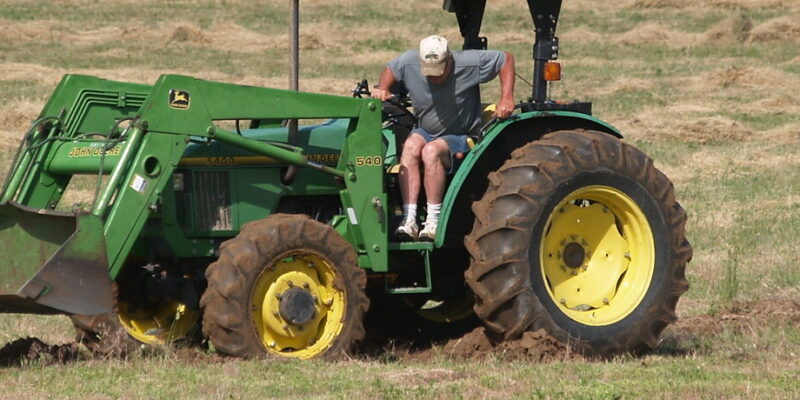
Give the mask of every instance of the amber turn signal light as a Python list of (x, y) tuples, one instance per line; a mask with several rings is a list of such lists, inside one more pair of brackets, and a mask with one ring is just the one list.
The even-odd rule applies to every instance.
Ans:
[(560, 63), (556, 62), (549, 61), (545, 63), (544, 70), (544, 79), (547, 81), (556, 81), (561, 80), (561, 67)]

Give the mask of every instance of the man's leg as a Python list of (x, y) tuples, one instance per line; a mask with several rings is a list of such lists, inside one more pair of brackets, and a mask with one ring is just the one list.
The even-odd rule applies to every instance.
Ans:
[(446, 173), (450, 169), (451, 161), (451, 157), (447, 142), (441, 139), (437, 139), (423, 146), (421, 157), (424, 167), (424, 183), (427, 202), (435, 204), (441, 204), (443, 198)]
[(437, 139), (425, 145), (422, 150), (422, 159), (424, 166), (424, 183), (427, 200), (427, 214), (424, 228), (419, 235), (419, 240), (433, 241), (435, 237), (441, 205), (443, 198), (446, 175), (450, 168), (452, 161), (448, 144), (445, 140)]
[(404, 143), (400, 163), (399, 182), (403, 204), (417, 204), (420, 187), (421, 175), (421, 156), (423, 148), (427, 145), (425, 138), (416, 133), (412, 133)]
[(428, 142), (419, 134), (414, 132), (408, 137), (404, 143), (400, 163), (399, 181), (402, 200), (403, 200), (403, 220), (395, 233), (399, 240), (406, 241), (417, 241), (418, 229), (416, 222), (416, 210), (421, 183), (421, 158), (422, 150)]

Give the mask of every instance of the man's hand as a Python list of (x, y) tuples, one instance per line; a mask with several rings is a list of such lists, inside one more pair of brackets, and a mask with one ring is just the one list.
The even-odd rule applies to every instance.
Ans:
[(371, 93), (373, 98), (379, 99), (382, 101), (386, 101), (394, 95), (388, 90), (396, 81), (393, 73), (389, 67), (385, 67), (380, 76), (378, 85), (373, 89)]
[(514, 106), (513, 101), (509, 99), (501, 99), (496, 105), (495, 111), (493, 117), (500, 119), (504, 119), (508, 118), (511, 114), (513, 110)]
[(515, 80), (515, 64), (513, 55), (508, 52), (504, 52), (505, 56), (505, 61), (499, 72), (499, 76), (501, 84), (501, 100), (497, 103), (494, 117), (501, 119), (508, 118), (513, 110), (514, 105), (513, 101), (514, 97), (513, 92)]
[(392, 97), (393, 97), (393, 95), (389, 90), (378, 88), (374, 88), (371, 92), (372, 98), (380, 99), (381, 101), (385, 101)]

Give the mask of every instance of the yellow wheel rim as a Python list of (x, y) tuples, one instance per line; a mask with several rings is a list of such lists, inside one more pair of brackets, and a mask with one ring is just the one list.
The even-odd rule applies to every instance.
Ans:
[(119, 320), (125, 330), (134, 338), (140, 342), (150, 344), (165, 344), (186, 337), (193, 328), (199, 319), (200, 315), (199, 311), (189, 310), (184, 304), (173, 301), (167, 301), (158, 306), (155, 310), (147, 310), (135, 307), (125, 302), (120, 301), (117, 305)]
[(268, 352), (287, 357), (306, 359), (321, 355), (331, 346), (342, 331), (346, 304), (345, 293), (334, 285), (336, 274), (330, 262), (319, 255), (299, 251), (289, 253), (264, 269), (257, 280), (251, 299), (252, 316), (260, 339)]
[(577, 190), (565, 197), (554, 209), (546, 222), (544, 238), (540, 244), (540, 259), (541, 273), (549, 295), (562, 312), (579, 323), (594, 326), (610, 325), (626, 317), (640, 304), (648, 289), (654, 269), (655, 253), (653, 235), (646, 217), (641, 209), (628, 195), (617, 189), (606, 186), (589, 186)]

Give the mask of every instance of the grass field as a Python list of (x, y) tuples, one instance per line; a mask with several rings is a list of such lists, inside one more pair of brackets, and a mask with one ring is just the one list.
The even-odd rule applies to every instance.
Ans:
[[(648, 153), (675, 184), (678, 198), (689, 214), (687, 233), (695, 254), (686, 271), (691, 287), (677, 306), (681, 321), (667, 330), (660, 350), (648, 356), (599, 362), (569, 360), (541, 363), (507, 359), (503, 354), (475, 360), (454, 360), (440, 347), (432, 348), (433, 357), (423, 360), (394, 356), (403, 350), (388, 346), (384, 355), (336, 363), (239, 361), (191, 350), (171, 351), (164, 349), (123, 360), (88, 359), (64, 365), (33, 364), (0, 369), (0, 398), (373, 398), (518, 398), (619, 399), (800, 398), (800, 107), (800, 2), (793, 0), (631, 0), (611, 1), (567, 0), (559, 24), (564, 80), (552, 87), (552, 98), (592, 100), (595, 115), (621, 129), (627, 140)], [(288, 88), (288, 1), (253, 2), (242, 0), (92, 1), (82, 0), (46, 2), (0, 0), (0, 163), (6, 164), (20, 137), (64, 72), (88, 74), (150, 84), (162, 73), (179, 73), (228, 82)], [(428, 34), (440, 33), (457, 43), (459, 35), (454, 16), (440, 10), (440, 1), (414, 0), (398, 3), (345, 0), (301, 0), (301, 90), (346, 95), (362, 77), (375, 81), (386, 61)], [(524, 0), (490, 0), (483, 29), (491, 47), (515, 53), (518, 71), (529, 81), (532, 27)], [(49, 343), (68, 343), (74, 336), (67, 318), (1, 315), (0, 344), (31, 335)], [(496, 81), (483, 89), (485, 101), (499, 95)], [(518, 79), (515, 97), (525, 99), (531, 90)]]

